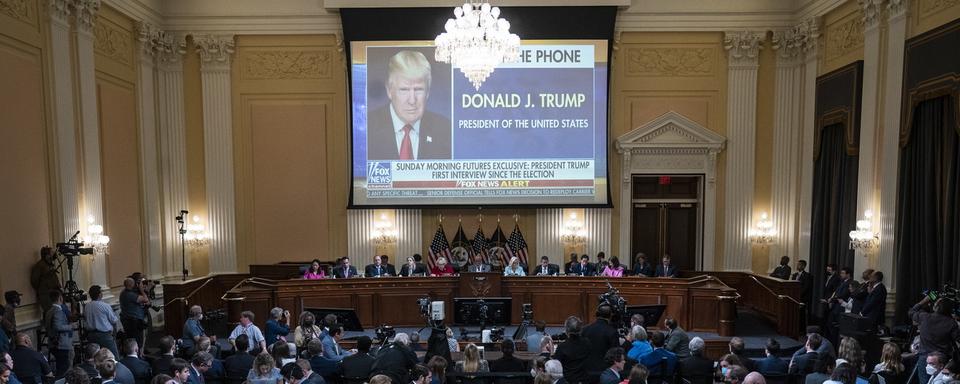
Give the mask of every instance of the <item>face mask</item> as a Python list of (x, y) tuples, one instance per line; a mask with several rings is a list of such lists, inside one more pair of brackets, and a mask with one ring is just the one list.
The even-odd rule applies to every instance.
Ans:
[(722, 366), (721, 371), (722, 376), (726, 377), (728, 373), (729, 369), (728, 367), (723, 367)]
[(305, 322), (304, 320), (304, 325), (307, 327), (312, 327), (314, 325), (314, 321), (306, 320)]
[(931, 376), (936, 374), (938, 370), (933, 366), (929, 364), (927, 364), (925, 369), (927, 374)]

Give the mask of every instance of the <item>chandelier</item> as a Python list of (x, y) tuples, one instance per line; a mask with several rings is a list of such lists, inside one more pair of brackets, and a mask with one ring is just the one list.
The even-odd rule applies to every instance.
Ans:
[(455, 19), (448, 19), (445, 25), (445, 31), (436, 37), (435, 42), (436, 47), (435, 59), (440, 62), (448, 63), (459, 68), (477, 90), (499, 64), (514, 62), (519, 58), (520, 37), (509, 32), (510, 23), (505, 19), (500, 19), (500, 7), (491, 7), (489, 3), (472, 0), (454, 9)]
[(755, 228), (750, 229), (749, 236), (752, 242), (761, 246), (765, 246), (774, 242), (775, 233), (772, 222), (770, 221), (767, 212), (761, 213), (760, 221), (757, 223)]
[(865, 251), (869, 251), (878, 245), (879, 239), (878, 234), (872, 231), (872, 224), (871, 219), (873, 214), (871, 210), (866, 210), (864, 214), (865, 218), (856, 222), (856, 229), (849, 232), (850, 241), (849, 246), (850, 249), (859, 249)]
[(374, 223), (374, 232), (371, 240), (372, 240), (375, 245), (379, 247), (384, 247), (397, 243), (398, 232), (393, 227), (393, 223), (388, 219), (386, 214), (381, 214), (381, 218)]
[(560, 237), (560, 240), (565, 244), (572, 247), (578, 247), (584, 245), (586, 241), (586, 235), (583, 227), (583, 223), (578, 220), (576, 212), (572, 212), (565, 224)]
[(88, 225), (87, 230), (87, 236), (80, 239), (84, 244), (91, 247), (96, 254), (104, 254), (108, 251), (110, 239), (109, 236), (104, 235), (104, 230), (103, 226), (95, 223), (95, 219), (93, 215), (88, 215), (87, 220)]
[(192, 223), (186, 225), (186, 232), (184, 235), (184, 241), (189, 248), (196, 249), (203, 247), (209, 244), (210, 240), (209, 234), (205, 231), (205, 227), (200, 222), (199, 216), (195, 215), (192, 218)]

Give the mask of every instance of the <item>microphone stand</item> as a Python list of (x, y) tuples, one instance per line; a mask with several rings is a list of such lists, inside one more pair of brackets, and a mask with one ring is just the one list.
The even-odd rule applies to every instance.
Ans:
[(182, 274), (182, 281), (185, 281), (189, 273), (185, 263), (185, 250), (186, 246), (185, 239), (185, 235), (187, 231), (185, 227), (185, 214), (189, 212), (185, 210), (181, 210), (179, 216), (178, 214), (175, 218), (179, 226), (178, 233), (180, 237), (181, 243), (181, 252)]

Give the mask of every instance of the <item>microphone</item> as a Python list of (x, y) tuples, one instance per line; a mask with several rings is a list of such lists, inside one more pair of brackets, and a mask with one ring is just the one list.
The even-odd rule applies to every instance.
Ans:
[(187, 210), (181, 210), (180, 213), (183, 214), (187, 214), (190, 212)]

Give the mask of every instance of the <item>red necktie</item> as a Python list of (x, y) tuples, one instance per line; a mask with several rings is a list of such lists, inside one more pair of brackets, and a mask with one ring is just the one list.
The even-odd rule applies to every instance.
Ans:
[(409, 124), (403, 127), (404, 135), (401, 144), (399, 154), (399, 160), (413, 160), (413, 154), (412, 145), (409, 134), (412, 128)]

